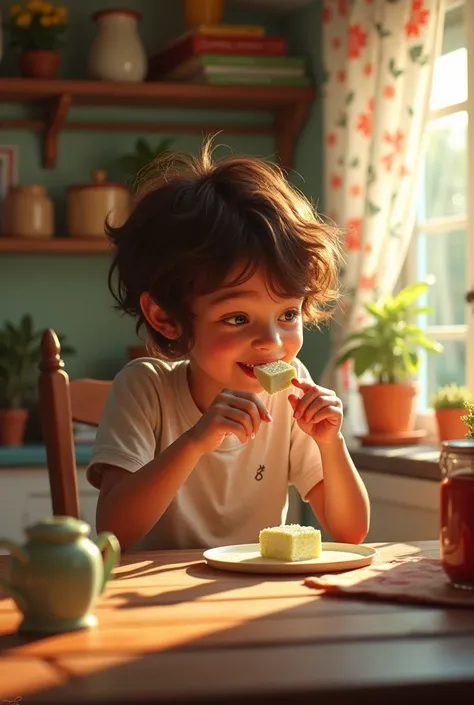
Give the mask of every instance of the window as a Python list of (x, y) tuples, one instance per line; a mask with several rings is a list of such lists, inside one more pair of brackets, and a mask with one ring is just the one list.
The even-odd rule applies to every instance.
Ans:
[[(474, 125), (468, 126), (468, 114), (474, 115), (469, 102), (474, 99), (474, 89), (468, 94), (468, 64), (471, 68), (470, 76), (474, 86), (474, 43), (473, 30), (468, 30), (474, 23), (474, 3), (446, 0), (443, 34), (440, 51), (434, 69), (429, 118), (419, 178), (417, 223), (409, 258), (410, 279), (417, 280), (435, 279), (423, 304), (432, 307), (433, 313), (420, 317), (420, 322), (428, 336), (441, 342), (445, 350), (444, 355), (423, 355), (420, 377), (420, 410), (428, 409), (430, 397), (438, 387), (450, 383), (467, 384), (474, 389), (474, 307), (469, 309), (465, 293), (474, 286), (474, 240), (473, 205), (474, 195), (468, 187), (469, 180), (474, 184), (474, 174), (469, 176), (468, 163), (474, 164)], [(473, 45), (470, 56), (467, 41), (472, 41)]]

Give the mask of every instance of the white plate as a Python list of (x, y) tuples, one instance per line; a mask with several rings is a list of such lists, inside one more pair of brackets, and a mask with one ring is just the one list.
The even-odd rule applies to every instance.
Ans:
[(369, 565), (374, 559), (378, 552), (373, 548), (368, 546), (333, 542), (323, 542), (320, 558), (292, 562), (275, 559), (264, 558), (260, 555), (259, 544), (246, 544), (220, 547), (206, 550), (203, 555), (208, 564), (216, 568), (229, 571), (250, 573), (311, 574), (332, 572), (349, 570)]

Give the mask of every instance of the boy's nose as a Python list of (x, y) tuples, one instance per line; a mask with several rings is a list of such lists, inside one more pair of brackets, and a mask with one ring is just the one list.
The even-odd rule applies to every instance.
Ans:
[(282, 346), (282, 339), (280, 334), (278, 330), (274, 327), (269, 327), (262, 330), (259, 330), (255, 338), (254, 343), (254, 348), (262, 350), (272, 350), (278, 348)]

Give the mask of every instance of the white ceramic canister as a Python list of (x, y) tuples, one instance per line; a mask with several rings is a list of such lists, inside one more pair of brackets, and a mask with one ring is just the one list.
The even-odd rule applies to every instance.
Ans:
[(105, 224), (106, 218), (110, 225), (115, 227), (123, 224), (128, 217), (130, 208), (130, 198), (128, 188), (122, 183), (106, 182), (106, 171), (93, 171), (91, 183), (85, 184), (77, 184), (70, 186), (67, 190), (67, 216), (68, 236), (73, 237), (87, 237), (91, 238), (100, 237), (105, 237)]
[(90, 78), (107, 81), (120, 81), (139, 82), (144, 79), (147, 71), (147, 59), (146, 52), (139, 34), (137, 24), (141, 16), (138, 12), (130, 9), (105, 9), (94, 13), (93, 18), (97, 25), (97, 33), (91, 47), (88, 62), (88, 69)]
[(10, 186), (2, 207), (2, 229), (4, 235), (13, 237), (36, 238), (49, 238), (53, 236), (54, 228), (54, 208), (45, 186), (37, 184), (19, 185)]

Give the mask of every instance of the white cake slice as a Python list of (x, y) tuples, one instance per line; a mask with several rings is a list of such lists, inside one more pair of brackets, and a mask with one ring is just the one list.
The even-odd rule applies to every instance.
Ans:
[(295, 378), (296, 372), (295, 368), (291, 365), (281, 360), (262, 365), (254, 366), (254, 373), (264, 390), (272, 394), (282, 391), (291, 387), (291, 380)]
[(261, 557), (290, 561), (297, 561), (306, 560), (319, 557), (322, 549), (321, 538), (321, 532), (313, 527), (292, 524), (275, 527), (267, 528), (260, 531), (259, 540)]

